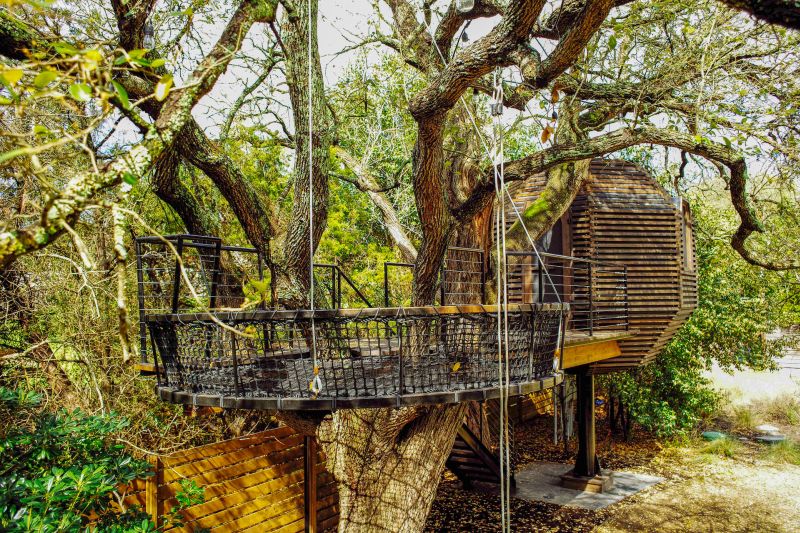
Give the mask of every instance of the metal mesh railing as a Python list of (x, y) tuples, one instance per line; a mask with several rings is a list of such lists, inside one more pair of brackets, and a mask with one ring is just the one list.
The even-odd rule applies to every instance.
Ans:
[[(153, 236), (136, 238), (136, 251), (139, 315), (140, 324), (144, 324), (146, 316), (173, 313), (201, 312), (213, 309), (239, 309), (248, 297), (257, 302), (266, 300), (266, 288), (263, 283), (263, 265), (260, 255), (252, 248), (223, 245), (220, 238), (191, 235), (169, 235), (161, 237)], [(151, 363), (145, 327), (140, 327), (140, 351), (142, 363)]]
[(458, 247), (448, 247), (442, 265), (440, 285), (440, 302), (444, 305), (455, 305), (480, 303), (484, 302), (485, 278), (484, 254), (481, 249)]
[[(224, 245), (217, 237), (182, 234), (176, 235), (138, 237), (135, 242), (137, 265), (139, 317), (140, 324), (144, 324), (147, 316), (183, 313), (191, 313), (248, 308), (266, 309), (271, 299), (269, 283), (264, 280), (265, 266), (256, 248)], [(372, 307), (371, 303), (341, 268), (334, 264), (314, 264), (316, 286), (316, 308), (333, 309), (352, 307)], [(140, 327), (140, 345), (141, 363), (152, 364), (152, 351), (145, 327)]]
[[(607, 330), (619, 331), (629, 329), (629, 317), (627, 267), (620, 264), (531, 251), (507, 252), (508, 286), (509, 303), (570, 303), (571, 314), (567, 329), (592, 334), (596, 331)], [(447, 305), (482, 303), (486, 285), (483, 252), (478, 249), (451, 247), (447, 252), (440, 277), (439, 301)], [(384, 299), (387, 306), (408, 302), (403, 296), (409, 294), (412, 263), (384, 263)]]
[[(438, 305), (461, 305), (480, 304), (484, 303), (486, 279), (484, 253), (480, 248), (448, 247), (440, 270), (439, 289), (436, 296)], [(414, 264), (405, 262), (384, 262), (384, 306), (395, 306), (410, 305), (413, 282), (413, 272)]]
[[(358, 400), (355, 405), (365, 407), (392, 404), (461, 401), (457, 393), (498, 388), (496, 308), (479, 306), (376, 309), (299, 311), (261, 311), (230, 313), (173, 314), (147, 317), (147, 324), (158, 352), (157, 371), (159, 387), (177, 394), (223, 398), (266, 399), (266, 407), (291, 408), (286, 400), (297, 399), (311, 401)], [(508, 312), (508, 367), (511, 386), (533, 382), (554, 374), (553, 360), (563, 306), (548, 304), (510, 306)], [(316, 338), (316, 358), (323, 387), (317, 396), (309, 389), (315, 373), (311, 338)]]
[(542, 303), (563, 301), (570, 304), (571, 316), (567, 329), (592, 334), (596, 330), (627, 330), (629, 322), (627, 268), (622, 265), (580, 258), (528, 251), (507, 252), (509, 301), (513, 303)]

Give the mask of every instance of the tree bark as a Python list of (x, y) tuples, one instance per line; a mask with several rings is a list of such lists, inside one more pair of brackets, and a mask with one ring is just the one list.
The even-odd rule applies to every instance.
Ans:
[(414, 408), (340, 411), (321, 424), (319, 432), (320, 441), (325, 448), (328, 469), (339, 482), (340, 532), (419, 532), (423, 530), (448, 456), (457, 430), (464, 418), (466, 404), (460, 404), (425, 408)]
[(158, 197), (167, 204), (176, 212), (183, 222), (187, 232), (197, 235), (219, 235), (219, 227), (209, 212), (198, 202), (196, 198), (180, 179), (179, 174), (181, 159), (180, 155), (174, 150), (170, 150), (161, 157), (154, 167), (152, 181), (153, 190)]
[[(297, 307), (308, 301), (308, 292), (310, 284), (310, 267), (315, 251), (326, 225), (329, 189), (328, 176), (334, 124), (326, 101), (323, 75), (320, 60), (317, 32), (318, 4), (316, 0), (311, 3), (310, 17), (312, 22), (310, 29), (308, 7), (305, 1), (287, 2), (291, 9), (281, 22), (281, 31), (286, 61), (286, 74), (292, 108), (295, 133), (294, 198), (284, 249), (286, 279), (280, 285), (280, 298), (290, 306)], [(310, 221), (309, 213), (311, 193), (313, 193), (313, 238), (309, 237)], [(313, 132), (309, 130), (309, 113), (313, 114)], [(314, 149), (309, 159), (309, 142)], [(309, 45), (309, 29), (311, 33), (311, 41)], [(311, 58), (308, 50), (311, 46)]]

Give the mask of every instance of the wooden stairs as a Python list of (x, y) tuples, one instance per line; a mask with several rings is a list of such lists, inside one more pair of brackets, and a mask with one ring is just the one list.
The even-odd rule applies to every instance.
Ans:
[[(452, 451), (446, 462), (446, 466), (461, 481), (465, 488), (471, 488), (476, 483), (481, 483), (499, 485), (501, 477), (499, 457), (487, 447), (469, 428), (467, 424), (463, 424), (456, 437)], [(511, 485), (515, 485), (514, 477), (512, 472)]]

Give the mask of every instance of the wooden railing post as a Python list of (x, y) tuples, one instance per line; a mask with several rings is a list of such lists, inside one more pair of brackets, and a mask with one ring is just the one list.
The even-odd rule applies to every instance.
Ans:
[(161, 459), (157, 456), (148, 456), (148, 461), (152, 466), (154, 474), (146, 479), (146, 488), (145, 511), (151, 518), (157, 529), (160, 525), (160, 512), (159, 489), (163, 475)]
[(315, 437), (311, 436), (305, 436), (304, 441), (305, 454), (304, 465), (304, 504), (305, 513), (304, 520), (306, 533), (317, 533), (317, 471), (316, 467), (317, 459), (317, 445)]

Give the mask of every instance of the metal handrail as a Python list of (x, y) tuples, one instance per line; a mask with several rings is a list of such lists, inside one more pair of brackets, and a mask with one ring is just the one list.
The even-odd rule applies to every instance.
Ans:
[(369, 308), (373, 307), (369, 300), (356, 286), (349, 276), (336, 264), (322, 263), (314, 263), (314, 268), (330, 268), (332, 273), (332, 305), (337, 309), (342, 307), (342, 303), (341, 282), (343, 278), (346, 283), (361, 301)]
[(413, 268), (415, 264), (404, 262), (384, 262), (384, 303), (385, 307), (390, 307), (390, 297), (389, 293), (390, 289), (389, 285), (388, 276), (389, 267), (396, 267)]
[[(628, 268), (624, 265), (619, 263), (598, 260), (594, 259), (556, 254), (544, 252), (539, 252), (538, 255), (544, 258), (548, 258), (573, 261), (583, 263), (589, 263), (597, 265), (612, 266), (622, 269)], [(506, 256), (535, 256), (536, 252), (528, 250), (529, 251), (507, 251)]]

